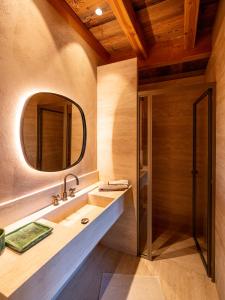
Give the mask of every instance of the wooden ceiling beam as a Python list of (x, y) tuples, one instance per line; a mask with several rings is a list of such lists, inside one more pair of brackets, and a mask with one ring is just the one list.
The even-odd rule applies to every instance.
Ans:
[(199, 12), (200, 0), (184, 0), (184, 45), (185, 49), (191, 49), (195, 47), (196, 38), (198, 21)]
[(199, 70), (192, 71), (186, 72), (182, 72), (175, 74), (171, 74), (164, 76), (160, 76), (143, 79), (140, 79), (139, 82), (140, 85), (144, 85), (153, 83), (166, 81), (178, 79), (191, 77), (203, 75), (205, 72), (204, 68)]
[(94, 36), (87, 28), (69, 5), (63, 0), (48, 0), (48, 1), (59, 13), (76, 32), (80, 35), (95, 52), (98, 56), (101, 59), (105, 62), (106, 62), (110, 59), (110, 55), (97, 39)]
[(200, 76), (187, 77), (179, 79), (175, 79), (153, 83), (140, 85), (138, 86), (140, 95), (144, 96), (147, 95), (151, 94), (152, 95), (156, 95), (161, 94), (166, 92), (174, 91), (174, 89), (183, 91), (190, 88), (190, 86), (197, 86), (201, 85), (201, 86), (205, 85), (207, 89), (208, 85), (210, 84), (205, 82), (205, 76), (203, 75), (198, 75)]
[(143, 58), (147, 58), (148, 56), (147, 46), (146, 46), (144, 37), (138, 21), (136, 17), (135, 12), (133, 8), (130, 0), (107, 0), (115, 16), (121, 27), (128, 39), (130, 43), (132, 48), (138, 56), (142, 56)]
[(184, 41), (182, 37), (178, 39), (156, 44), (150, 48), (149, 56), (147, 60), (143, 60), (139, 59), (138, 62), (138, 66), (140, 70), (170, 65), (191, 61), (199, 60), (200, 59), (209, 58), (211, 54), (211, 35), (203, 36), (198, 41), (195, 48), (190, 50), (184, 49)]

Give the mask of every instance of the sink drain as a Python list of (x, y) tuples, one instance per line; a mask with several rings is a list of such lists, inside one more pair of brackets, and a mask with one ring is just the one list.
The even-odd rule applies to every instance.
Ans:
[(84, 218), (82, 219), (81, 220), (81, 224), (86, 224), (90, 221), (89, 220), (88, 218)]

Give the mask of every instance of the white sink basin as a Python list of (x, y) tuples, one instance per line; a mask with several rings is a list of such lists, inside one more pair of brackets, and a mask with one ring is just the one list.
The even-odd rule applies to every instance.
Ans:
[(92, 221), (103, 212), (106, 207), (113, 202), (114, 198), (106, 197), (99, 195), (95, 195), (90, 193), (80, 197), (74, 201), (66, 203), (65, 201), (64, 205), (44, 216), (44, 218), (52, 222), (60, 224), (66, 226), (72, 226), (76, 225), (81, 224), (82, 218), (88, 218), (90, 223)]

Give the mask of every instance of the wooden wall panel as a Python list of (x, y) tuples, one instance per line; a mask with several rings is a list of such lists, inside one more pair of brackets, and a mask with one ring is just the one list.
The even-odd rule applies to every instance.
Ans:
[(76, 107), (72, 106), (71, 131), (71, 162), (76, 162), (79, 157), (82, 149), (83, 139), (83, 123), (81, 118), (80, 113)]
[(129, 60), (99, 67), (98, 70), (98, 111), (97, 139), (98, 145), (98, 168), (100, 175), (100, 179), (106, 181), (110, 179), (129, 179), (133, 187), (133, 192), (127, 200), (126, 205), (125, 212), (118, 222), (106, 236), (103, 242), (109, 246), (129, 253), (136, 254), (137, 248), (136, 204), (137, 198), (136, 194), (137, 190), (137, 59)]
[(155, 233), (158, 229), (162, 230), (170, 228), (177, 231), (186, 232), (191, 232), (192, 220), (192, 176), (191, 172), (192, 168), (192, 124), (193, 102), (200, 96), (203, 90), (202, 86), (190, 87), (187, 90), (170, 92), (162, 95), (153, 96), (152, 109), (153, 127), (153, 142), (152, 140), (153, 153), (153, 229)]
[(23, 116), (23, 140), (25, 136), (26, 137), (27, 137), (26, 141), (24, 144), (25, 152), (30, 154), (29, 155), (29, 159), (30, 163), (32, 166), (36, 166), (37, 160), (37, 103), (32, 101), (32, 103), (29, 103), (26, 107), (26, 112)]
[(225, 263), (225, 190), (225, 119), (225, 48), (225, 2), (220, 0), (220, 6), (218, 10), (218, 14), (214, 30), (213, 39), (213, 48), (212, 55), (210, 59), (206, 74), (207, 81), (212, 82), (216, 81), (216, 175), (215, 198), (215, 204), (216, 208), (215, 217), (216, 221), (215, 222), (216, 229), (215, 230), (215, 256), (216, 260), (215, 262), (216, 282), (219, 295), (221, 300), (225, 298), (225, 275), (224, 271)]
[(42, 122), (43, 130), (41, 135), (42, 143), (41, 154), (42, 152), (41, 167), (45, 170), (50, 170), (55, 168), (60, 170), (64, 165), (64, 157), (63, 152), (64, 148), (63, 131), (64, 114), (52, 111), (42, 111)]

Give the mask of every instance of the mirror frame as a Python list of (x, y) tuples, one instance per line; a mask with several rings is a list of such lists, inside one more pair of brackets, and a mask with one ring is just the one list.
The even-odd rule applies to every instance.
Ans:
[[(67, 97), (63, 95), (51, 92), (39, 92), (33, 94), (27, 98), (24, 104), (20, 120), (20, 141), (23, 155), (26, 162), (31, 168), (37, 171), (48, 173), (59, 172), (69, 169), (80, 163), (84, 156), (86, 150), (87, 138), (87, 128), (85, 115), (81, 106), (74, 101)], [(27, 105), (33, 96), (37, 95), (39, 94), (50, 94), (55, 96), (59, 96), (70, 102), (77, 107), (81, 115), (83, 127), (83, 141), (80, 155), (76, 162), (75, 162), (68, 167), (62, 169), (57, 171), (47, 171), (38, 169), (31, 165), (28, 159), (27, 155), (25, 151), (25, 145), (23, 135), (23, 121), (26, 108)]]

